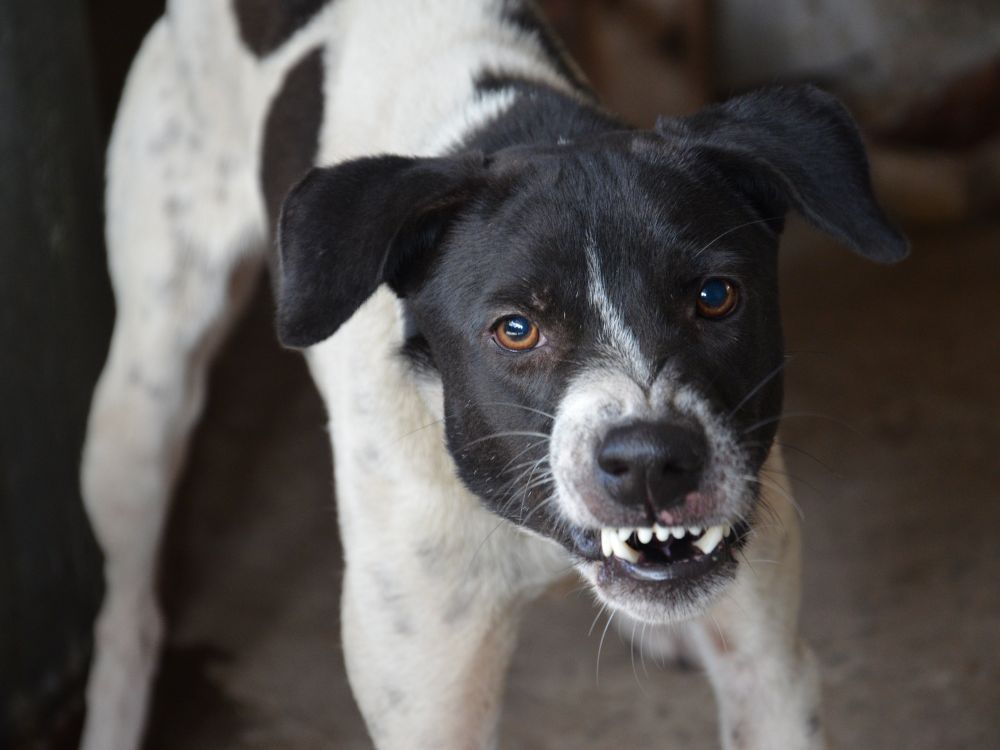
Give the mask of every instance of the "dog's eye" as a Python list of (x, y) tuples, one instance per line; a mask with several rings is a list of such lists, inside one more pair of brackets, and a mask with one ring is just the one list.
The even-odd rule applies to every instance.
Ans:
[(703, 282), (698, 294), (697, 305), (698, 313), (703, 317), (711, 319), (721, 319), (730, 313), (735, 307), (739, 296), (736, 286), (730, 281), (720, 278), (709, 278)]
[(503, 318), (496, 323), (493, 329), (494, 338), (501, 347), (513, 351), (524, 351), (534, 348), (538, 344), (540, 337), (540, 332), (537, 325), (523, 316), (517, 315), (512, 315)]

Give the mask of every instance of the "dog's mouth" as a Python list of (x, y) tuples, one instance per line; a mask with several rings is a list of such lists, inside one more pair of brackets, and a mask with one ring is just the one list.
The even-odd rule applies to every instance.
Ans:
[(574, 536), (577, 552), (597, 565), (595, 581), (601, 588), (617, 589), (623, 584), (633, 591), (638, 586), (653, 596), (661, 590), (667, 592), (681, 587), (688, 591), (731, 577), (736, 569), (736, 553), (749, 537), (750, 527), (744, 521), (732, 525), (725, 523), (708, 526), (661, 526), (580, 530)]
[(666, 581), (694, 578), (709, 572), (725, 562), (735, 562), (734, 551), (747, 530), (746, 524), (738, 524), (735, 528), (726, 523), (707, 527), (689, 526), (659, 526), (632, 528), (604, 528), (600, 530), (601, 548), (605, 566), (613, 566), (626, 576), (643, 581)]

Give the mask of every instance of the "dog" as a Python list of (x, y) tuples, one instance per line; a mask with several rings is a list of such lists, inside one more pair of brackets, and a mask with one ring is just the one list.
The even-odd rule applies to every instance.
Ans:
[[(105, 557), (107, 592), (96, 626), (84, 750), (134, 750), (139, 744), (164, 628), (153, 588), (158, 544), (187, 441), (204, 401), (206, 368), (261, 268), (272, 266), (280, 341), (303, 351), (329, 413), (345, 568), (341, 610), (347, 676), (375, 746), (387, 749), (494, 748), (504, 675), (524, 605), (573, 567), (620, 620), (649, 626), (651, 649), (698, 658), (716, 689), (723, 747), (792, 750), (824, 746), (817, 669), (797, 634), (800, 540), (775, 436), (781, 411), (783, 353), (777, 287), (777, 251), (785, 216), (792, 209), (863, 257), (884, 263), (901, 259), (908, 247), (873, 199), (864, 147), (848, 113), (833, 97), (811, 87), (769, 88), (637, 131), (605, 112), (530, 3), (519, 0), (173, 0), (144, 41), (128, 79), (108, 153), (107, 243), (118, 314), (107, 363), (94, 394), (82, 464), (84, 502)], [(747, 558), (779, 562), (751, 572)]]

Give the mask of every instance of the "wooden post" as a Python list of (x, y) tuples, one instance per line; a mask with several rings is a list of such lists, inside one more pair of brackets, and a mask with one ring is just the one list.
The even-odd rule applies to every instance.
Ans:
[(82, 707), (80, 689), (88, 664), (92, 621), (100, 595), (100, 558), (84, 516), (78, 486), (79, 457), (90, 395), (106, 350), (113, 315), (103, 255), (100, 201), (102, 190), (99, 146), (84, 13), (78, 0), (6, 0), (0, 6), (0, 416), (0, 747), (52, 746), (61, 731), (68, 737)]

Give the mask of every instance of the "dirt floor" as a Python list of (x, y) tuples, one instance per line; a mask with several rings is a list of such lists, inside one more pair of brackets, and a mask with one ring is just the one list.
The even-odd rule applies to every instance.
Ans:
[[(913, 257), (893, 269), (870, 266), (812, 231), (793, 225), (784, 247), (783, 292), (788, 350), (797, 354), (787, 372), (787, 418), (781, 436), (806, 520), (803, 628), (823, 666), (826, 720), (833, 748), (932, 750), (1000, 748), (1000, 554), (994, 529), (1000, 525), (1000, 226), (972, 226), (915, 232)], [(175, 506), (163, 577), (172, 630), (149, 734), (152, 748), (268, 749), (370, 748), (345, 680), (338, 636), (339, 549), (322, 408), (298, 357), (273, 345), (268, 308), (261, 299), (235, 334), (215, 371), (210, 402)], [(587, 635), (596, 613), (589, 596), (566, 587), (543, 598), (528, 616), (511, 672), (502, 727), (503, 747), (541, 750), (674, 747), (719, 748), (711, 692), (702, 674), (642, 665), (624, 641), (609, 635), (600, 655), (600, 679), (595, 678), (600, 631)]]

